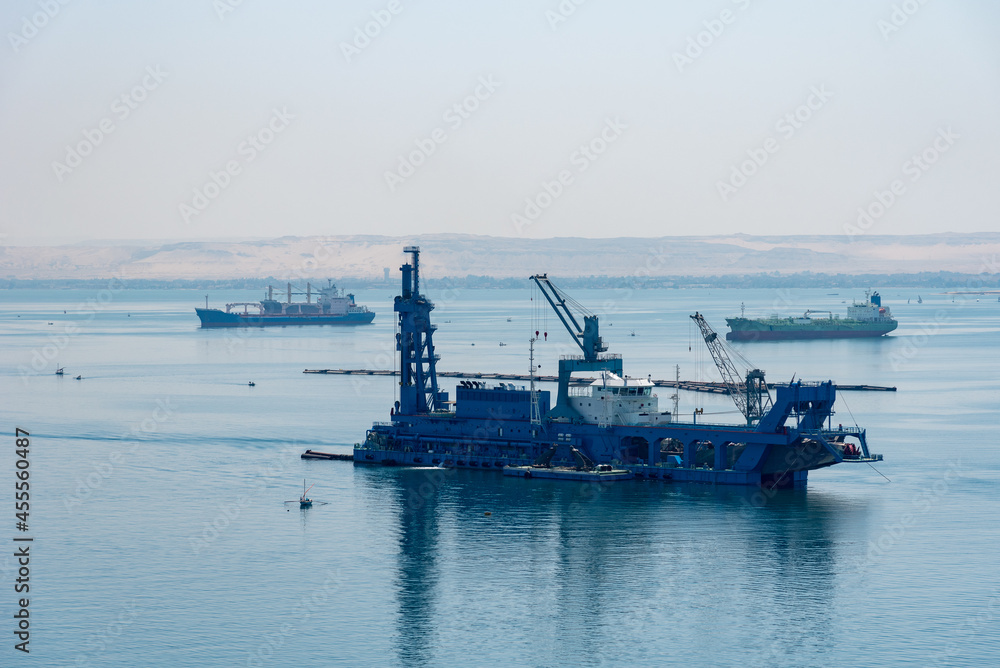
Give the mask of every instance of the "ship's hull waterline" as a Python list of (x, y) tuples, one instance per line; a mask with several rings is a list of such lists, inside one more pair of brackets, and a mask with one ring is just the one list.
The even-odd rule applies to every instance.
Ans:
[(266, 315), (227, 313), (218, 309), (207, 309), (195, 308), (203, 328), (234, 327), (253, 327), (307, 325), (354, 325), (371, 324), (376, 314), (370, 311), (365, 312), (341, 314)]
[(809, 326), (804, 326), (800, 328), (771, 326), (760, 324), (753, 326), (747, 326), (737, 322), (733, 319), (726, 319), (732, 330), (726, 334), (726, 339), (732, 341), (758, 341), (824, 339), (857, 338), (871, 338), (883, 336), (896, 329), (896, 323), (875, 326), (867, 326), (836, 328), (830, 328), (819, 325)]

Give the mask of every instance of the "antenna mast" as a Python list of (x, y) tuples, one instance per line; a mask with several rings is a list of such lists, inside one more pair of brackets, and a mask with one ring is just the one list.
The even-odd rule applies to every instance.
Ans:
[(676, 420), (679, 410), (679, 383), (680, 377), (679, 368), (679, 364), (675, 364), (675, 391), (671, 398), (673, 401), (673, 408), (672, 419)]
[(529, 363), (530, 385), (530, 395), (531, 407), (530, 422), (533, 428), (541, 425), (541, 420), (535, 374), (537, 369), (534, 362), (533, 351), (533, 347), (536, 339), (533, 335), (529, 341)]

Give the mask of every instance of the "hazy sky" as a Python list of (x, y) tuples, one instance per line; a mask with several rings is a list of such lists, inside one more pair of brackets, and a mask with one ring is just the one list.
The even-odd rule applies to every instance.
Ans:
[(183, 239), (321, 234), (463, 232), (508, 236), (652, 236), (682, 234), (894, 234), (999, 230), (997, 184), (1000, 168), (1000, 4), (983, 0), (714, 0), (709, 2), (634, 0), (385, 0), (348, 2), (237, 0), (164, 1), (6, 0), (0, 9), (0, 147), (0, 243), (53, 242), (87, 239)]

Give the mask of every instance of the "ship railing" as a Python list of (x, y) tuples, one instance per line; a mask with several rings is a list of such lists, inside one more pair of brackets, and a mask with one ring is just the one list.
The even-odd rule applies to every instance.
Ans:
[[(675, 428), (689, 428), (696, 430), (703, 428), (721, 428), (725, 430), (739, 430), (749, 434), (757, 433), (747, 427), (746, 423), (722, 422), (714, 422), (703, 420), (699, 417), (696, 422), (684, 419), (684, 420), (673, 419), (668, 423), (657, 425), (635, 424), (629, 424), (624, 426), (637, 426), (653, 428), (666, 427)], [(681, 412), (678, 416), (685, 416)], [(691, 417), (689, 412), (686, 417)]]
[(807, 435), (816, 435), (820, 436), (846, 434), (855, 435), (860, 435), (864, 430), (858, 427), (839, 427), (837, 428), (829, 428), (806, 430), (800, 430), (800, 434)]
[[(609, 353), (605, 354), (600, 354), (596, 357), (598, 361), (602, 361), (622, 359), (622, 355), (618, 353)], [(568, 360), (581, 361), (587, 359), (582, 355), (562, 355), (558, 358), (561, 360)]]
[(246, 307), (252, 307), (258, 310), (262, 314), (264, 310), (259, 302), (239, 302), (235, 303), (226, 303), (226, 312), (230, 313), (232, 308), (235, 307), (245, 306)]

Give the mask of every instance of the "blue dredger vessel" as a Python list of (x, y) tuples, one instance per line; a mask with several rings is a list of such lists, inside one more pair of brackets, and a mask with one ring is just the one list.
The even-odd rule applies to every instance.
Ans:
[[(402, 266), (402, 290), (393, 303), (399, 320), (395, 343), (399, 354), (399, 398), (390, 412), (392, 421), (375, 423), (354, 450), (354, 464), (433, 466), (495, 470), (509, 475), (586, 480), (636, 478), (762, 486), (777, 489), (806, 483), (808, 471), (844, 462), (875, 462), (883, 458), (869, 453), (865, 429), (832, 425), (836, 388), (832, 381), (776, 384), (773, 402), (761, 369), (751, 369), (741, 377), (726, 351), (726, 346), (699, 313), (693, 316), (746, 422), (739, 425), (681, 421), (669, 411), (660, 412), (651, 380), (626, 376), (621, 355), (608, 354), (599, 333), (599, 319), (556, 288), (544, 274), (531, 277), (583, 353), (560, 357), (556, 403), (552, 407), (549, 392), (535, 389), (532, 337), (530, 388), (502, 382), (491, 386), (480, 380), (460, 381), (453, 400), (438, 386), (430, 300), (420, 293), (418, 246), (405, 247), (412, 260)], [(592, 377), (582, 385), (573, 373), (586, 373)]]

